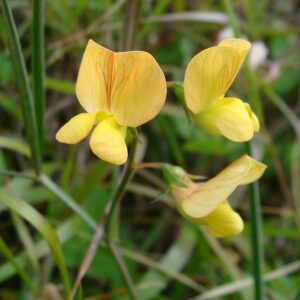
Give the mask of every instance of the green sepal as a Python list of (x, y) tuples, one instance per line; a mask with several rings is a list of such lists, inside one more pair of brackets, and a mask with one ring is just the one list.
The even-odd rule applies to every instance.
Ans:
[(139, 136), (139, 132), (137, 128), (129, 127), (127, 129), (126, 141), (128, 144), (132, 142), (132, 140), (136, 139), (139, 143), (143, 143), (142, 142)]
[(169, 189), (173, 189), (171, 188), (175, 186), (178, 187), (187, 187), (186, 181), (184, 180), (183, 175), (187, 173), (181, 168), (180, 167), (167, 164), (166, 165), (162, 167), (163, 176), (165, 181), (166, 182)]

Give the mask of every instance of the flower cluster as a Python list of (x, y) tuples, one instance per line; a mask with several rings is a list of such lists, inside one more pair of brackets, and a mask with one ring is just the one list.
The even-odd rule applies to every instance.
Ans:
[[(120, 165), (127, 161), (128, 154), (126, 142), (127, 128), (136, 128), (151, 120), (159, 113), (166, 99), (166, 81), (163, 73), (153, 57), (148, 53), (142, 51), (114, 52), (101, 46), (90, 40), (84, 53), (79, 72), (76, 87), (76, 94), (80, 103), (86, 112), (76, 115), (57, 132), (56, 139), (60, 142), (68, 144), (76, 144), (88, 136), (92, 132), (89, 143), (92, 152), (101, 159), (113, 164)], [(186, 104), (196, 123), (209, 134), (216, 135), (222, 135), (233, 141), (240, 142), (249, 141), (259, 129), (259, 121), (249, 105), (238, 98), (225, 96), (241, 67), (250, 48), (250, 43), (244, 40), (236, 39), (229, 39), (221, 42), (218, 46), (206, 49), (195, 56), (187, 66), (183, 85)], [(178, 178), (184, 182), (184, 186), (172, 185), (172, 192), (176, 200), (176, 204), (182, 215), (193, 222), (205, 224), (209, 232), (216, 237), (232, 236), (240, 233), (243, 228), (243, 222), (239, 215), (231, 209), (227, 199), (237, 186), (246, 184), (254, 181), (261, 177), (267, 166), (245, 155), (231, 164), (215, 177), (201, 184), (193, 182), (183, 170), (177, 174)]]

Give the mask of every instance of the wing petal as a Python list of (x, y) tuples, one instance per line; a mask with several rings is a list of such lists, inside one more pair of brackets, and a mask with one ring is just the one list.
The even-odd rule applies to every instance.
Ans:
[(88, 135), (92, 128), (94, 124), (95, 116), (95, 114), (83, 113), (81, 113), (70, 119), (64, 126), (60, 128), (56, 134), (56, 138), (59, 142), (69, 144), (74, 144), (78, 143), (82, 140)]
[(226, 201), (231, 193), (236, 189), (238, 185), (247, 183), (258, 179), (263, 174), (265, 167), (261, 167), (261, 163), (246, 155), (245, 155), (231, 164), (216, 176), (206, 182), (191, 194), (181, 203), (181, 207), (184, 213), (185, 214), (193, 218), (198, 218), (205, 217), (218, 207), (222, 202)]

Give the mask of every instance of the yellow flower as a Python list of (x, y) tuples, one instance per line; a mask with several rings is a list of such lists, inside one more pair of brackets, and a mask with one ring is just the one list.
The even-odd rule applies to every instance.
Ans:
[(188, 219), (196, 223), (204, 224), (211, 235), (218, 237), (223, 237), (234, 236), (240, 233), (243, 229), (243, 222), (241, 218), (230, 206), (227, 199), (232, 192), (240, 185), (244, 185), (253, 182), (262, 176), (267, 166), (245, 155), (234, 162), (227, 167), (215, 177), (203, 183), (198, 184), (194, 182), (184, 173), (181, 178), (186, 182), (186, 187), (178, 186), (173, 187), (172, 192), (175, 197), (179, 211)]
[(256, 116), (251, 110), (250, 106), (237, 98), (224, 96), (234, 80), (251, 46), (249, 42), (239, 39), (228, 39), (221, 42), (218, 46), (206, 49), (195, 56), (191, 61), (187, 67), (184, 80), (184, 91), (186, 103), (189, 109), (192, 113), (197, 123), (208, 133), (214, 135), (223, 135), (229, 139), (238, 142), (249, 141), (253, 136), (254, 132), (259, 131), (259, 122)]
[(76, 94), (81, 105), (87, 112), (76, 115), (57, 132), (56, 139), (60, 142), (68, 144), (76, 144), (85, 138), (90, 132), (95, 124), (95, 127), (90, 139), (90, 147), (95, 155), (108, 162), (119, 165), (126, 162), (128, 154), (125, 140), (128, 127), (137, 127), (154, 118), (159, 112), (166, 98), (166, 83), (164, 75), (155, 60), (149, 53), (141, 51), (114, 52), (99, 45), (93, 41), (89, 39), (81, 64), (76, 85)]

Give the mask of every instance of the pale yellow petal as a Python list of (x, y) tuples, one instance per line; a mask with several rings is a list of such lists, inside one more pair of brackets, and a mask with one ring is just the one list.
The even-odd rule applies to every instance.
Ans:
[(250, 166), (247, 173), (241, 178), (240, 185), (243, 185), (251, 183), (255, 181), (261, 177), (265, 171), (267, 167), (266, 165), (260, 162), (249, 157)]
[(223, 98), (236, 76), (245, 58), (246, 52), (242, 55), (240, 49), (237, 47), (230, 47), (226, 44), (223, 48), (221, 46), (209, 48), (201, 52), (193, 58), (187, 67), (184, 80), (184, 90), (185, 98), (188, 108), (196, 115), (211, 105), (220, 98)]
[(78, 75), (76, 86), (76, 94), (80, 103), (87, 112), (96, 112), (100, 111), (109, 113), (108, 100), (112, 82), (114, 52), (99, 45), (93, 41), (89, 40), (82, 59)]
[(240, 99), (234, 98), (223, 98), (218, 101), (215, 106), (209, 109), (205, 110), (201, 113), (194, 117), (197, 122), (207, 133), (215, 135), (222, 135), (229, 139), (233, 141), (240, 142), (248, 141), (252, 138), (254, 133), (254, 129), (253, 122), (244, 104)]
[(59, 142), (69, 144), (75, 144), (79, 142), (85, 138), (89, 133), (93, 127), (95, 118), (95, 114), (84, 113), (80, 113), (82, 114), (77, 115), (68, 121), (64, 126), (60, 128), (56, 134), (56, 138)]
[(242, 63), (246, 57), (251, 47), (251, 43), (245, 40), (239, 39), (230, 38), (232, 39), (226, 39), (222, 41), (218, 44), (218, 47), (227, 47), (234, 48), (238, 51), (240, 58), (240, 62), (242, 65)]
[(114, 118), (110, 118), (103, 121), (96, 127), (91, 136), (90, 142), (90, 146), (93, 153), (103, 160), (113, 164), (119, 165), (124, 164), (127, 160), (128, 154), (127, 147), (125, 142), (126, 128), (119, 127), (113, 119)]
[(181, 208), (185, 215), (195, 218), (201, 218), (206, 216), (209, 214), (228, 198), (231, 193), (235, 190), (237, 186), (257, 179), (262, 175), (265, 168), (261, 166), (259, 162), (244, 154), (244, 156), (232, 163), (216, 176), (201, 185), (181, 203)]
[(154, 118), (159, 112), (165, 101), (167, 88), (166, 87), (166, 81), (163, 73), (154, 58), (149, 53), (140, 51), (131, 51), (129, 52), (125, 52), (115, 53), (114, 66), (113, 84), (111, 96), (111, 112), (116, 118), (119, 124), (131, 127), (136, 127)]
[(214, 116), (216, 121), (216, 125), (222, 134), (223, 135), (232, 141), (241, 142), (249, 141), (253, 136), (254, 133), (253, 122), (246, 109), (244, 103), (240, 99), (234, 98), (224, 98), (219, 102), (214, 111)]
[(249, 104), (248, 103), (244, 103), (245, 106), (252, 122), (253, 126), (254, 132), (258, 132), (260, 129), (259, 121), (257, 117), (253, 111), (252, 110)]
[(225, 202), (221, 203), (217, 208), (206, 217), (200, 220), (204, 223), (209, 234), (219, 238), (230, 237), (240, 234), (244, 226), (243, 221), (238, 213), (235, 212), (230, 206), (226, 200)]

